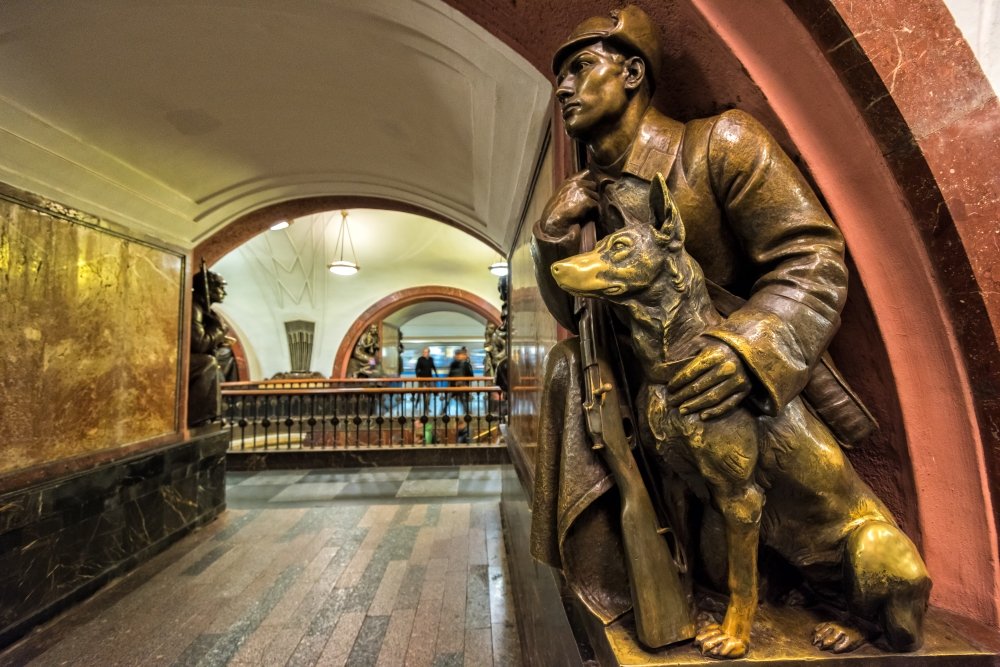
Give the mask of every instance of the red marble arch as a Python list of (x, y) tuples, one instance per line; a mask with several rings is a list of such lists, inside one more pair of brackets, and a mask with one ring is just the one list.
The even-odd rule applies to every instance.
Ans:
[(500, 251), (495, 242), (458, 224), (453, 220), (433, 210), (391, 199), (367, 196), (339, 195), (302, 198), (276, 203), (248, 213), (234, 220), (199, 243), (191, 252), (195, 263), (205, 260), (208, 265), (212, 265), (228, 253), (266, 230), (278, 220), (290, 220), (321, 212), (342, 209), (365, 208), (398, 211), (427, 217), (457, 228), (494, 249)]
[(388, 295), (375, 303), (363, 312), (350, 327), (342, 340), (335, 357), (331, 377), (346, 377), (349, 362), (354, 346), (366, 328), (374, 323), (380, 325), (385, 318), (407, 306), (430, 301), (455, 304), (469, 309), (496, 325), (500, 325), (500, 311), (486, 300), (472, 293), (458, 288), (443, 286), (423, 286), (401, 290)]
[[(854, 375), (864, 378), (864, 364), (872, 357), (887, 376), (886, 393), (895, 393), (896, 413), (886, 427), (905, 443), (903, 453), (914, 483), (908, 503), (917, 510), (922, 548), (934, 581), (932, 603), (997, 627), (1000, 622), (1000, 559), (997, 536), (1000, 484), (1000, 441), (990, 430), (1000, 419), (1000, 325), (1000, 274), (993, 227), (1000, 214), (995, 175), (1000, 164), (996, 127), (1000, 126), (1000, 106), (942, 1), (876, 0), (860, 4), (846, 0), (636, 0), (666, 31), (667, 68), (657, 91), (658, 104), (677, 118), (689, 118), (737, 105), (757, 115), (801, 163), (817, 185), (844, 232), (857, 275), (854, 283), (870, 303), (870, 350), (856, 350)], [(475, 0), (445, 0), (512, 47), (549, 77), (549, 56), (573, 26), (585, 17), (608, 12), (607, 0), (482, 3)]]

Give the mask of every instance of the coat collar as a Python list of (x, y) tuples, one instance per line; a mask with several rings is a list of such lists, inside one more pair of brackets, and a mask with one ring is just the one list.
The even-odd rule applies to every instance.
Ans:
[(637, 137), (623, 167), (623, 172), (636, 176), (646, 181), (652, 181), (657, 172), (663, 173), (664, 177), (668, 177), (679, 149), (684, 128), (683, 124), (667, 117), (650, 106), (643, 117)]

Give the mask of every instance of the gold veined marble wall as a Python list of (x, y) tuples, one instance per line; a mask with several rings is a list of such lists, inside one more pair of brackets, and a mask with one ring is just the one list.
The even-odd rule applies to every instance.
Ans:
[(185, 255), (99, 227), (98, 221), (5, 187), (0, 187), (0, 476), (28, 468), (166, 436), (179, 431), (179, 400), (181, 315), (185, 270)]
[(540, 217), (545, 204), (552, 193), (552, 147), (550, 143), (543, 160), (510, 260), (509, 306), (510, 318), (510, 404), (509, 431), (525, 456), (527, 463), (533, 467), (537, 436), (537, 428), (545, 355), (557, 341), (557, 324), (544, 305), (536, 282), (530, 248), (533, 225)]

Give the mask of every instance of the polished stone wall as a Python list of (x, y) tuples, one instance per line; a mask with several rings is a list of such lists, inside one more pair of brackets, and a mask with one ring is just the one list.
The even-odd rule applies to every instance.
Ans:
[(553, 153), (551, 143), (544, 156), (540, 171), (510, 258), (509, 312), (510, 349), (509, 353), (511, 391), (509, 397), (510, 411), (508, 433), (527, 459), (527, 464), (533, 468), (537, 434), (538, 409), (540, 404), (545, 355), (558, 340), (558, 326), (544, 305), (536, 282), (530, 248), (533, 224), (541, 217), (542, 209), (552, 193)]
[(185, 255), (111, 230), (102, 222), (0, 185), (0, 301), (3, 305), (0, 352), (0, 477), (25, 469), (165, 437), (178, 432), (183, 289), (185, 278)]
[(39, 622), (89, 594), (114, 577), (153, 555), (195, 527), (212, 519), (225, 508), (225, 455), (228, 444), (228, 432), (218, 431), (181, 444), (139, 454), (83, 472), (0, 495), (0, 647), (12, 641)]

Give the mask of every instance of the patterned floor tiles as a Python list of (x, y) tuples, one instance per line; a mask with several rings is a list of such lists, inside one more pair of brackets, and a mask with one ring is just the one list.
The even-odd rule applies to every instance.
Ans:
[(279, 666), (336, 665), (359, 666), (517, 666), (521, 664), (508, 580), (498, 506), (500, 471), (494, 467), (472, 467), (285, 472), (229, 473), (229, 509), (220, 519), (196, 532), (0, 654), (1, 665), (147, 666)]

